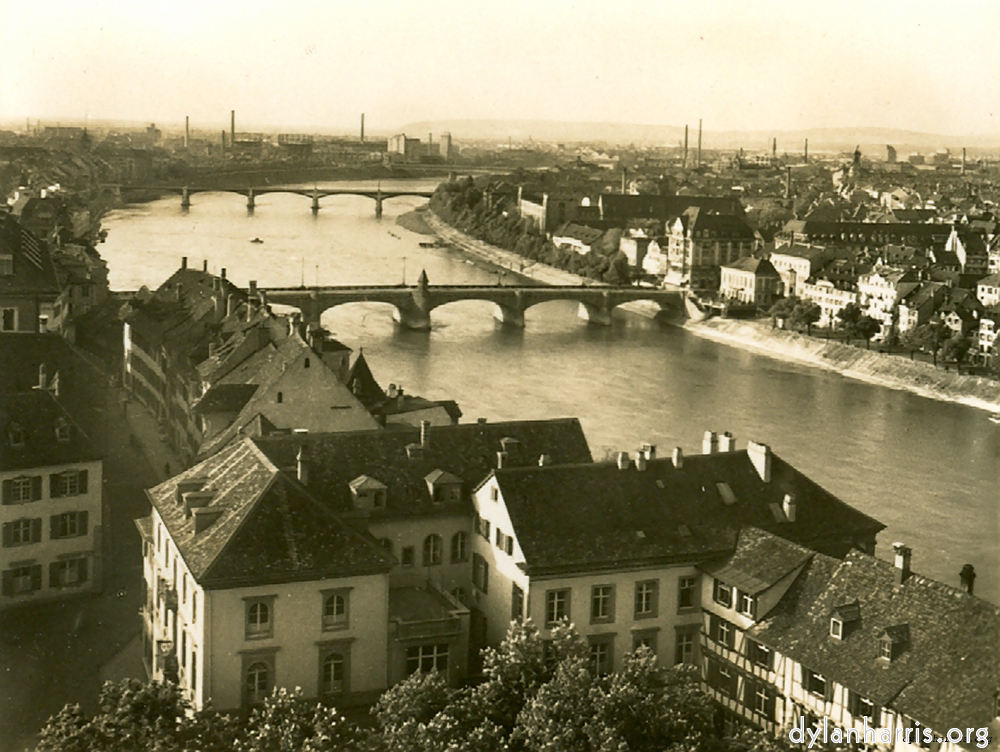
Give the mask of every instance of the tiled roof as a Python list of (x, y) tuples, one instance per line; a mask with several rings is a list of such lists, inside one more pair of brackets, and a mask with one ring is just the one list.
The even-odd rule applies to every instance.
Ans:
[(526, 462), (537, 463), (540, 454), (548, 454), (557, 462), (591, 462), (590, 452), (578, 419), (503, 422), (432, 426), (427, 429), (428, 444), (421, 450), (407, 450), (409, 445), (420, 445), (420, 429), (404, 427), (392, 431), (274, 436), (254, 440), (262, 452), (278, 467), (294, 467), (300, 446), (307, 447), (309, 466), (308, 487), (313, 496), (341, 513), (353, 509), (349, 483), (364, 474), (387, 486), (386, 509), (373, 511), (371, 516), (408, 517), (455, 512), (454, 504), (432, 504), (425, 477), (434, 470), (443, 470), (461, 479), (463, 483), (462, 512), (470, 511), (469, 494), (495, 467), (502, 437), (512, 437), (520, 442), (519, 452)]
[(345, 383), (352, 394), (356, 397), (370, 410), (376, 405), (386, 399), (385, 393), (374, 377), (361, 349), (358, 354), (348, 372)]
[[(180, 554), (195, 579), (208, 589), (315, 579), (331, 576), (385, 572), (392, 566), (391, 558), (369, 537), (357, 532), (313, 499), (299, 484), (277, 469), (247, 438), (146, 492), (163, 521)], [(199, 478), (206, 479), (200, 490), (214, 494), (204, 511), (219, 516), (201, 532), (195, 532), (194, 518), (186, 515), (184, 506), (177, 503), (177, 484)]]
[(43, 295), (54, 298), (60, 291), (56, 271), (50, 254), (45, 243), (38, 240), (29, 232), (21, 226), (13, 216), (8, 215), (0, 220), (0, 254), (9, 254), (13, 256), (13, 275), (0, 275), (0, 295)]
[[(88, 437), (48, 391), (35, 390), (27, 392), (0, 395), (0, 470), (9, 471), (99, 460), (100, 456)], [(58, 425), (67, 432), (68, 440), (58, 441), (56, 431)]]
[[(853, 551), (833, 572), (819, 578), (809, 574), (807, 592), (801, 593), (749, 631), (748, 635), (881, 705), (889, 706), (940, 733), (952, 727), (985, 727), (994, 719), (996, 693), (1000, 687), (1000, 607), (964, 592), (913, 573), (898, 585), (898, 571), (893, 564)], [(858, 601), (859, 615), (857, 626), (840, 640), (830, 636), (830, 615), (839, 604)], [(897, 653), (890, 662), (878, 659), (879, 639), (886, 634), (899, 640)]]
[(699, 569), (729, 584), (735, 585), (745, 592), (756, 595), (766, 590), (787, 575), (804, 564), (813, 556), (814, 552), (780, 537), (752, 526), (740, 530), (735, 550), (731, 555), (701, 564)]
[[(498, 470), (496, 476), (529, 570), (536, 573), (621, 564), (628, 561), (700, 560), (733, 551), (739, 529), (752, 525), (812, 549), (841, 555), (855, 542), (871, 538), (885, 526), (844, 503), (772, 453), (770, 482), (763, 482), (746, 450), (684, 457), (682, 468), (676, 468), (670, 459), (649, 460), (641, 472), (634, 464), (622, 471), (614, 461), (588, 465), (536, 467)], [(773, 513), (787, 494), (795, 496), (797, 511), (795, 523)], [(727, 504), (721, 484), (736, 502)], [(692, 535), (680, 532), (683, 524)]]
[(739, 198), (699, 196), (674, 196), (601, 194), (599, 200), (602, 213), (602, 218), (622, 222), (632, 219), (653, 218), (664, 220), (682, 215), (689, 207), (700, 207), (718, 213), (742, 216), (743, 210)]
[(777, 278), (780, 276), (769, 260), (752, 257), (744, 257), (728, 264), (723, 264), (722, 268), (734, 269), (740, 271), (744, 271), (753, 273), (757, 276), (767, 276)]
[(259, 387), (255, 384), (218, 384), (210, 388), (192, 407), (194, 412), (204, 414), (223, 412), (239, 412), (251, 398)]

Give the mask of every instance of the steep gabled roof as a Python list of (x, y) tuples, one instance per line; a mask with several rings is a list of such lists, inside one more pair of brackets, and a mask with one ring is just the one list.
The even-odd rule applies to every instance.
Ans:
[[(45, 390), (35, 390), (14, 394), (0, 394), (0, 471), (8, 471), (94, 461), (102, 459), (90, 439), (58, 402), (52, 394)], [(66, 440), (57, 440), (57, 426), (61, 428)]]
[(374, 377), (360, 348), (358, 354), (348, 372), (345, 383), (352, 394), (360, 400), (363, 405), (370, 410), (386, 399), (386, 395)]
[(740, 530), (734, 552), (728, 556), (707, 562), (699, 566), (702, 571), (737, 587), (744, 592), (755, 595), (765, 591), (787, 575), (804, 565), (815, 553), (790, 541), (757, 528), (751, 526)]
[[(996, 693), (1000, 687), (1000, 608), (965, 592), (913, 573), (898, 585), (899, 570), (892, 564), (854, 550), (831, 572), (822, 577), (807, 576), (808, 585), (747, 632), (753, 638), (883, 706), (889, 706), (938, 732), (953, 727), (985, 727), (995, 718)], [(857, 600), (859, 617), (857, 627), (840, 639), (830, 637), (830, 616), (839, 605)], [(879, 659), (879, 641), (888, 635), (898, 642), (891, 662)]]
[[(304, 488), (276, 468), (248, 438), (243, 440), (146, 492), (195, 580), (208, 589), (214, 589), (385, 572), (392, 566), (392, 559), (369, 537), (354, 530), (313, 499)], [(209, 504), (201, 509), (218, 517), (198, 533), (193, 519), (177, 499), (178, 483), (204, 478), (200, 490), (212, 494)]]
[[(549, 454), (555, 461), (591, 462), (590, 452), (579, 421), (575, 419), (548, 420), (430, 426), (426, 431), (427, 445), (420, 447), (420, 429), (403, 427), (390, 431), (272, 436), (253, 440), (262, 452), (278, 467), (294, 467), (300, 447), (306, 447), (309, 460), (308, 488), (315, 497), (339, 512), (350, 512), (353, 507), (348, 485), (359, 476), (366, 475), (388, 486), (386, 508), (372, 514), (395, 518), (471, 511), (467, 494), (495, 468), (501, 439), (509, 436), (519, 441), (518, 455), (524, 462), (537, 463), (540, 454)], [(433, 505), (425, 478), (433, 470), (443, 470), (461, 479), (465, 493), (459, 506), (449, 504)]]

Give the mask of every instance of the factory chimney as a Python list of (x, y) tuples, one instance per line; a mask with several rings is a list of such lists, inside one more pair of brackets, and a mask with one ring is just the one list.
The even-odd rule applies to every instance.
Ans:
[(699, 119), (698, 141), (697, 150), (697, 161), (696, 165), (699, 169), (701, 166), (702, 144), (702, 119)]
[(685, 125), (684, 138), (683, 163), (683, 167), (686, 168), (687, 167), (688, 147), (688, 127), (689, 126)]
[(190, 131), (189, 126), (189, 116), (185, 116), (185, 126), (184, 147), (186, 150), (189, 146)]
[(365, 114), (361, 112), (360, 141), (363, 143), (365, 139), (364, 132), (365, 118)]
[(231, 146), (235, 144), (235, 110), (231, 110), (231, 123), (230, 144)]
[(804, 160), (807, 164), (808, 162), (809, 157), (808, 150), (808, 138), (805, 139), (804, 150)]

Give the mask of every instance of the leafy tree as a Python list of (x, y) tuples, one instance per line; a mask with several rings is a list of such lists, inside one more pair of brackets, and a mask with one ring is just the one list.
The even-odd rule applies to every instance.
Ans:
[(971, 338), (967, 335), (957, 334), (945, 341), (942, 350), (942, 357), (947, 361), (951, 361), (959, 364), (963, 364), (968, 360), (971, 343)]
[(319, 752), (332, 749), (345, 750), (357, 739), (356, 733), (335, 709), (314, 701), (304, 699), (299, 688), (293, 692), (277, 687), (264, 701), (263, 706), (254, 709), (249, 719), (244, 741), (236, 746), (240, 752)]
[(424, 673), (416, 672), (384, 693), (371, 711), (379, 723), (386, 748), (392, 752), (419, 752), (424, 749), (429, 749), (426, 738), (426, 727), (448, 704), (451, 699), (451, 693), (443, 675), (438, 672)]
[(870, 340), (881, 331), (882, 326), (879, 321), (864, 314), (853, 327), (854, 332), (863, 338), (866, 342), (866, 348), (870, 349)]
[(790, 320), (794, 327), (799, 327), (806, 326), (807, 334), (811, 336), (811, 326), (817, 322), (822, 316), (822, 310), (818, 303), (811, 301), (801, 301), (795, 305), (791, 313)]
[(781, 299), (774, 303), (768, 312), (772, 319), (772, 325), (777, 318), (787, 319), (791, 316), (799, 302), (799, 298), (795, 296), (791, 296)]
[(593, 700), (590, 690), (595, 681), (588, 660), (581, 657), (573, 657), (560, 662), (551, 681), (541, 686), (534, 697), (530, 698), (520, 714), (512, 737), (531, 752), (588, 752), (592, 749), (589, 729), (594, 711)]
[(901, 344), (912, 351), (918, 350), (932, 354), (936, 366), (937, 360), (937, 355), (948, 338), (950, 331), (938, 322), (929, 322), (913, 328), (903, 333), (901, 337)]
[(864, 314), (859, 305), (855, 303), (849, 303), (837, 313), (837, 318), (840, 320), (842, 328), (850, 334), (854, 333), (854, 328)]
[(631, 272), (628, 260), (624, 253), (618, 252), (611, 261), (608, 271), (604, 275), (604, 282), (614, 285), (629, 285), (631, 282)]

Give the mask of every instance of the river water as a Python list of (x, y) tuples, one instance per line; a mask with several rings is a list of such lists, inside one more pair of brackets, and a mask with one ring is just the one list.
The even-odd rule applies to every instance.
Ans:
[[(596, 459), (616, 450), (634, 452), (642, 442), (655, 443), (663, 455), (676, 446), (698, 453), (704, 430), (733, 431), (741, 448), (750, 439), (770, 444), (776, 453), (838, 496), (889, 526), (879, 537), (879, 555), (891, 558), (891, 542), (902, 541), (913, 547), (913, 570), (957, 587), (962, 564), (973, 563), (978, 573), (976, 594), (1000, 603), (1000, 429), (981, 411), (851, 380), (823, 370), (779, 361), (699, 338), (682, 329), (625, 313), (606, 328), (579, 321), (575, 304), (554, 301), (528, 310), (525, 330), (506, 329), (494, 321), (490, 303), (469, 301), (435, 309), (430, 333), (397, 329), (385, 304), (353, 304), (328, 311), (322, 322), (351, 348), (361, 348), (383, 386), (391, 382), (424, 397), (456, 399), (468, 422), (482, 416), (494, 420), (579, 416)], [(187, 257), (193, 266), (207, 259), (210, 271), (226, 268), (228, 278), (243, 286), (253, 278), (262, 286), (414, 282), (422, 268), (432, 283), (495, 283), (498, 273), (446, 249), (421, 249), (418, 242), (428, 239), (397, 226), (395, 217), (423, 203), (423, 199), (402, 197), (385, 202), (383, 218), (376, 220), (372, 199), (346, 196), (323, 198), (321, 211), (314, 217), (308, 198), (290, 193), (257, 196), (255, 213), (248, 215), (242, 195), (222, 193), (194, 194), (190, 211), (182, 212), (178, 196), (113, 212), (103, 223), (110, 235), (100, 250), (110, 265), (113, 290), (158, 286)], [(435, 183), (419, 181), (381, 185), (429, 190)], [(347, 183), (324, 183), (319, 187), (347, 187)]]

